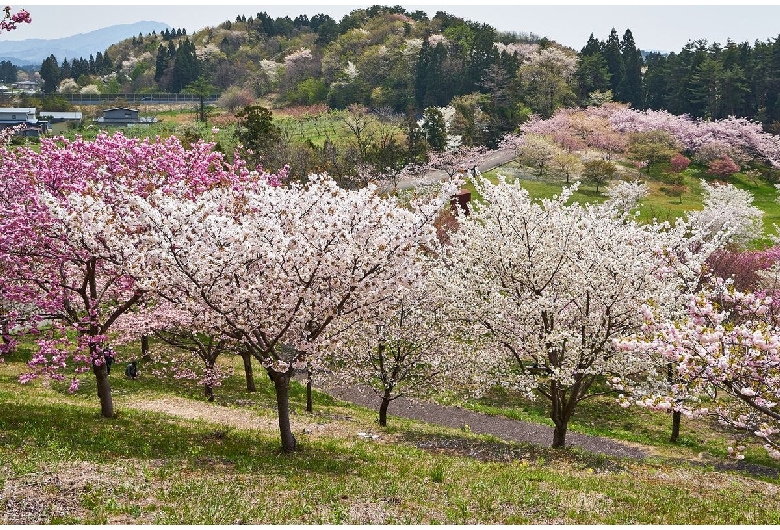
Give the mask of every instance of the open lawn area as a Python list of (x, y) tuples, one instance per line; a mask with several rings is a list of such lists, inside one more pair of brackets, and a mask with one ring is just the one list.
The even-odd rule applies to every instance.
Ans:
[[(315, 391), (313, 414), (305, 413), (305, 389), (295, 382), (291, 394), (293, 429), (300, 447), (293, 455), (280, 452), (272, 386), (258, 376), (258, 393), (246, 394), (238, 360), (235, 374), (216, 390), (215, 403), (204, 402), (200, 388), (178, 381), (161, 381), (151, 377), (149, 365), (143, 367), (138, 381), (111, 374), (117, 413), (114, 419), (101, 419), (93, 378), (87, 377), (78, 393), (68, 394), (63, 383), (21, 385), (15, 380), (25, 367), (18, 357), (0, 365), (0, 522), (9, 523), (131, 524), (342, 523), (473, 524), (477, 523), (540, 524), (553, 523), (780, 524), (779, 480), (716, 470), (720, 457), (696, 455), (728, 440), (725, 433), (702, 434), (686, 429), (680, 446), (670, 447), (660, 426), (665, 418), (601, 403), (584, 409), (573, 430), (601, 419), (597, 433), (634, 440), (657, 455), (641, 461), (613, 458), (572, 449), (560, 450), (506, 442), (490, 437), (391, 417), (389, 428), (377, 428), (374, 411), (352, 406)], [(541, 421), (538, 412), (508, 395), (493, 394), (475, 406), (494, 412), (509, 408), (534, 421)]]

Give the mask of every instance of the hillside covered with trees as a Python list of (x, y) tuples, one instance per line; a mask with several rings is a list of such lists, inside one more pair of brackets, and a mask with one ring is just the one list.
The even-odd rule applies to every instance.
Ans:
[(356, 103), (375, 109), (388, 108), (398, 113), (421, 112), (427, 107), (450, 105), (469, 111), (466, 117), (493, 142), (533, 112), (547, 118), (559, 107), (597, 103), (610, 99), (631, 104), (633, 108), (661, 110), (707, 119), (719, 119), (732, 115), (760, 121), (766, 130), (777, 131), (780, 112), (780, 41), (717, 44), (695, 39), (677, 53), (643, 55), (629, 28), (620, 36), (615, 28), (603, 41), (593, 34), (579, 53), (538, 35), (500, 32), (489, 25), (461, 19), (439, 10), (431, 19), (422, 11), (411, 12), (400, 6), (356, 9), (338, 21), (325, 14), (273, 18), (260, 11), (253, 17), (240, 16), (189, 35), (182, 29), (137, 36), (114, 45), (90, 58), (47, 58), (40, 70), (47, 93), (62, 92), (179, 92), (203, 75), (215, 91), (242, 101), (264, 96), (280, 106), (324, 103), (337, 110)]

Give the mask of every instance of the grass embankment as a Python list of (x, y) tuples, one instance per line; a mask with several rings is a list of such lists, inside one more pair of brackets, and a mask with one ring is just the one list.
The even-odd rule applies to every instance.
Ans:
[[(94, 383), (88, 376), (79, 393), (68, 395), (63, 384), (19, 386), (15, 378), (26, 368), (18, 356), (0, 367), (0, 521), (7, 523), (147, 523), (226, 524), (239, 523), (714, 523), (733, 524), (780, 523), (780, 498), (776, 481), (714, 471), (711, 467), (677, 463), (659, 457), (636, 463), (572, 450), (556, 451), (393, 418), (388, 429), (377, 429), (374, 412), (338, 402), (323, 394), (315, 394), (315, 413), (306, 414), (304, 388), (294, 383), (291, 397), (293, 428), (300, 447), (295, 454), (281, 454), (271, 386), (257, 373), (258, 393), (246, 394), (238, 361), (236, 374), (217, 389), (215, 403), (203, 402), (200, 388), (177, 381), (153, 380), (146, 365), (137, 381), (124, 380), (117, 364), (111, 376), (117, 413), (115, 419), (100, 419)], [(626, 411), (602, 403), (592, 409), (583, 405), (578, 424), (597, 421), (606, 433), (621, 421), (624, 432), (632, 432), (647, 419), (644, 412)], [(511, 395), (495, 396), (506, 407), (521, 407)], [(643, 443), (663, 445), (652, 432), (640, 438)], [(538, 413), (528, 408), (521, 414), (538, 421)], [(376, 440), (359, 436), (365, 431), (380, 434)], [(693, 455), (693, 448), (682, 446), (680, 455)]]
[[(630, 178), (629, 173), (649, 186), (649, 195), (641, 201), (638, 218), (639, 222), (649, 222), (653, 220), (674, 222), (678, 218), (684, 216), (685, 212), (703, 209), (701, 180), (708, 182), (718, 181), (703, 168), (693, 166), (683, 172), (683, 184), (688, 190), (679, 197), (669, 196), (662, 190), (670, 185), (665, 182), (669, 170), (663, 165), (658, 165), (652, 169), (650, 174), (627, 170), (626, 178)], [(778, 191), (773, 184), (761, 178), (740, 172), (731, 176), (727, 181), (736, 187), (750, 192), (754, 198), (753, 204), (764, 212), (764, 232), (757, 237), (757, 245), (768, 244), (770, 235), (777, 235), (775, 224), (780, 225), (780, 205), (777, 201)], [(531, 197), (536, 199), (549, 198), (559, 194), (566, 183), (562, 180), (535, 177), (530, 169), (521, 167), (517, 162), (510, 162), (485, 174), (495, 182), (498, 174), (505, 174), (510, 181), (517, 180), (529, 193)], [(598, 203), (606, 200), (605, 186), (600, 186), (598, 192), (593, 184), (581, 183), (570, 200), (582, 203)], [(472, 198), (479, 198), (473, 187), (469, 183), (466, 187), (472, 192)]]

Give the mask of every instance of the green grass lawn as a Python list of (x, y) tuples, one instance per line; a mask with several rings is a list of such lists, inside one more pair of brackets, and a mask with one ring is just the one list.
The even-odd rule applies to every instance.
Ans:
[[(686, 464), (664, 457), (638, 462), (582, 452), (506, 443), (492, 438), (390, 417), (390, 427), (381, 430), (375, 423), (376, 412), (345, 404), (319, 393), (315, 395), (315, 412), (306, 414), (303, 388), (295, 382), (291, 398), (293, 428), (300, 447), (293, 455), (280, 453), (273, 397), (267, 379), (257, 374), (258, 393), (246, 394), (240, 370), (217, 389), (215, 403), (205, 403), (197, 386), (179, 381), (160, 382), (151, 377), (147, 365), (136, 382), (111, 374), (117, 416), (111, 419), (101, 418), (91, 376), (76, 394), (67, 394), (64, 383), (19, 385), (15, 378), (24, 370), (23, 353), (0, 365), (0, 519), (4, 523), (161, 524), (314, 523), (582, 524), (775, 524), (780, 523), (780, 499), (776, 494), (779, 481), (715, 471), (711, 466)], [(648, 420), (644, 412), (615, 410), (605, 403), (585, 408), (577, 424), (596, 420), (605, 433), (619, 426), (629, 433)], [(501, 406), (538, 421), (539, 414), (510, 394), (492, 394), (479, 407)], [(641, 436), (641, 443), (662, 445), (652, 433)], [(358, 432), (379, 433), (377, 440), (360, 438)], [(695, 449), (682, 445), (683, 458)]]
[[(680, 197), (671, 197), (660, 189), (669, 185), (664, 182), (662, 167), (655, 167), (651, 174), (642, 173), (640, 178), (648, 184), (649, 194), (640, 204), (638, 220), (642, 222), (649, 222), (653, 220), (673, 222), (688, 211), (703, 209), (701, 178), (709, 182), (716, 180), (701, 168), (692, 167), (684, 172), (684, 183), (689, 190)], [(754, 198), (753, 204), (764, 212), (764, 233), (757, 236), (756, 244), (760, 246), (769, 244), (769, 235), (777, 235), (775, 224), (780, 225), (780, 203), (777, 202), (778, 192), (774, 185), (760, 178), (754, 178), (744, 173), (737, 173), (727, 180), (738, 188), (751, 192)], [(528, 175), (529, 170), (520, 168), (514, 161), (501, 167), (488, 172), (484, 175), (495, 182), (498, 174), (509, 175), (509, 181), (518, 181), (534, 199), (550, 198), (559, 194), (566, 183), (558, 180), (532, 177)], [(607, 199), (602, 185), (597, 192), (594, 185), (586, 183), (581, 183), (571, 199), (572, 202), (587, 203), (600, 203)], [(472, 185), (468, 185), (474, 199), (479, 198)], [(518, 178), (511, 175), (523, 175)]]

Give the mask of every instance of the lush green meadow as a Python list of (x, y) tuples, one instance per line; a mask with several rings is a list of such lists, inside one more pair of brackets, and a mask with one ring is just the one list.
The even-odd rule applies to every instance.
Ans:
[[(701, 167), (692, 167), (682, 172), (683, 182), (688, 190), (679, 197), (671, 197), (662, 191), (666, 187), (664, 169), (661, 165), (654, 169), (651, 174), (634, 172), (624, 178), (636, 178), (646, 183), (649, 189), (649, 195), (640, 202), (638, 221), (647, 222), (654, 220), (673, 222), (688, 211), (703, 209), (701, 180), (712, 182), (716, 180)], [(727, 180), (738, 188), (751, 192), (754, 198), (753, 204), (764, 212), (764, 233), (757, 235), (756, 244), (761, 245), (770, 243), (768, 237), (778, 233), (775, 224), (780, 225), (780, 203), (778, 203), (778, 191), (772, 183), (748, 173), (737, 173)], [(523, 168), (515, 162), (510, 163), (490, 171), (485, 174), (495, 181), (498, 174), (506, 175), (509, 181), (519, 181), (532, 197), (537, 199), (550, 198), (559, 194), (566, 183), (553, 178), (540, 178), (530, 175), (528, 168)], [(600, 203), (607, 199), (604, 185), (597, 191), (593, 184), (579, 182), (579, 186), (570, 199), (580, 203)], [(472, 186), (466, 185), (472, 192), (473, 198), (479, 198)]]
[[(581, 406), (572, 429), (633, 441), (654, 456), (642, 461), (613, 458), (572, 449), (557, 451), (391, 417), (388, 429), (377, 428), (375, 411), (349, 405), (315, 391), (313, 414), (305, 413), (305, 388), (295, 382), (291, 393), (292, 421), (300, 449), (292, 455), (280, 452), (272, 386), (257, 372), (258, 393), (246, 393), (238, 359), (235, 374), (216, 390), (215, 403), (206, 402), (196, 384), (153, 378), (151, 364), (142, 364), (139, 380), (125, 380), (118, 364), (111, 374), (117, 417), (101, 419), (91, 375), (76, 394), (68, 394), (64, 383), (20, 385), (15, 379), (25, 370), (25, 349), (0, 366), (0, 521), (5, 523), (166, 524), (302, 523), (453, 523), (557, 523), (780, 524), (779, 480), (716, 470), (730, 435), (703, 421), (685, 422), (680, 445), (668, 444), (668, 418), (645, 411), (624, 410), (607, 400)], [(544, 423), (541, 406), (508, 394), (494, 393), (470, 406)], [(768, 464), (750, 449), (747, 463)], [(363, 437), (358, 433), (377, 433), (377, 439)]]

